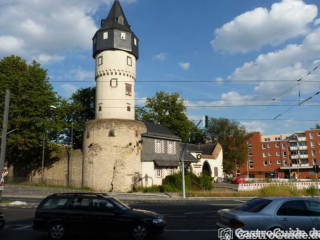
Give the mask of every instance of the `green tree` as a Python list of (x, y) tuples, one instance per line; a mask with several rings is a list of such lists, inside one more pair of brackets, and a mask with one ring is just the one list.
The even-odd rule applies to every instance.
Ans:
[(315, 129), (320, 129), (320, 125), (318, 124), (316, 124)]
[(180, 97), (179, 93), (174, 93), (170, 94), (163, 91), (156, 92), (156, 97), (147, 97), (146, 103), (144, 107), (139, 109), (138, 110), (137, 118), (143, 120), (150, 121), (161, 124), (171, 130), (171, 131), (182, 139), (182, 141), (187, 142), (189, 141), (189, 134), (195, 130), (194, 125), (187, 117), (186, 112), (186, 108), (184, 103), (184, 99)]
[(248, 159), (248, 152), (247, 141), (251, 135), (247, 133), (245, 127), (240, 125), (238, 122), (223, 118), (215, 119), (217, 118), (210, 118), (208, 123), (208, 127), (206, 130), (206, 135), (214, 141), (218, 141), (221, 145), (223, 149), (223, 162), (224, 172), (230, 173), (236, 169), (236, 165), (241, 165), (245, 163)]
[[(9, 89), (11, 93), (10, 100), (9, 118), (8, 131), (16, 130), (8, 135), (7, 143), (6, 160), (9, 165), (14, 165), (15, 173), (22, 177), (26, 176), (33, 170), (41, 167), (42, 145), (42, 140), (54, 136), (57, 138), (61, 129), (55, 124), (57, 118), (53, 114), (50, 107), (52, 105), (56, 106), (60, 104), (61, 100), (53, 90), (45, 69), (41, 68), (40, 64), (34, 61), (29, 65), (21, 57), (13, 56), (0, 59), (0, 122), (2, 119), (4, 104), (5, 90)], [(51, 157), (51, 152), (55, 147), (50, 141), (46, 141), (46, 166), (50, 165), (55, 160)]]

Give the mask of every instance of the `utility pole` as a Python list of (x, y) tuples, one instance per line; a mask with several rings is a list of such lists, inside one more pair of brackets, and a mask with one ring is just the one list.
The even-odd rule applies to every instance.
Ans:
[(44, 136), (42, 142), (43, 147), (42, 152), (42, 157), (41, 172), (41, 184), (44, 184), (44, 166), (45, 150), (45, 139), (46, 141), (45, 136), (46, 135), (44, 131)]
[[(9, 112), (10, 96), (10, 92), (8, 88), (6, 91), (5, 99), (5, 103), (3, 119), (3, 126), (1, 142), (1, 146), (0, 161), (0, 171), (1, 173), (4, 167), (5, 159), (6, 146), (7, 134), (8, 120)], [(3, 189), (3, 186), (1, 190), (0, 188), (0, 202), (1, 200), (2, 193)], [(1, 175), (0, 177), (1, 179)]]
[(74, 122), (73, 121), (73, 116), (71, 120), (72, 121), (71, 124), (71, 143), (70, 156), (70, 160), (68, 162), (68, 167), (67, 165), (68, 171), (67, 169), (68, 173), (68, 186), (72, 185), (70, 184), (71, 180), (71, 174), (70, 169), (72, 169), (71, 166), (72, 166), (73, 152), (73, 126)]

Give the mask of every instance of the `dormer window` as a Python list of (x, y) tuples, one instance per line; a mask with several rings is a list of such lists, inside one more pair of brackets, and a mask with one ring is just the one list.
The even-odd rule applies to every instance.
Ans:
[(124, 17), (123, 16), (119, 16), (118, 19), (117, 19), (119, 24), (124, 25)]
[(108, 39), (108, 32), (104, 32), (103, 35), (103, 39)]
[(134, 38), (134, 45), (137, 46), (137, 40), (138, 39)]
[(124, 40), (126, 39), (126, 33), (125, 32), (121, 32), (121, 39)]

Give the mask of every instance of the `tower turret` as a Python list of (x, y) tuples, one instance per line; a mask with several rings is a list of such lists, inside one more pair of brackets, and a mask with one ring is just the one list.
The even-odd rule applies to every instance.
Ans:
[(134, 108), (135, 106), (134, 97), (135, 99), (134, 89), (136, 74), (136, 61), (139, 56), (139, 40), (132, 31), (118, 0), (115, 1), (107, 18), (102, 20), (100, 29), (95, 34), (93, 38), (93, 56), (96, 61), (96, 119), (109, 119), (113, 118), (120, 119), (129, 119), (134, 120), (135, 112)]

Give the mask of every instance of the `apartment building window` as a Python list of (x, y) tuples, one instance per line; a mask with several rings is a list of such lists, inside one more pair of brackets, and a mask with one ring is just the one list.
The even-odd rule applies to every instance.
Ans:
[(318, 145), (320, 145), (320, 141), (318, 141)]
[(262, 149), (266, 149), (266, 145), (264, 143), (262, 146)]
[(280, 156), (280, 152), (276, 152), (276, 156)]
[(312, 150), (312, 156), (316, 156), (316, 150)]
[(284, 161), (284, 166), (287, 166), (288, 164), (288, 162), (286, 161)]
[(280, 141), (282, 139), (279, 137), (275, 137), (275, 141)]
[(266, 161), (264, 161), (264, 166), (267, 166), (268, 162)]
[(169, 141), (167, 142), (168, 154), (176, 154), (176, 142), (172, 141)]
[(250, 140), (248, 143), (248, 147), (251, 148), (252, 146), (252, 144)]
[(275, 145), (277, 149), (278, 148), (280, 147), (280, 143), (276, 143)]
[(267, 147), (270, 148), (270, 144), (268, 144)]
[(237, 170), (236, 174), (237, 172), (237, 176), (240, 176), (240, 170)]
[(315, 142), (311, 141), (311, 147), (314, 148), (315, 146)]
[(313, 165), (317, 165), (317, 159), (313, 159)]
[(265, 138), (264, 141), (266, 142), (270, 142), (270, 138)]
[(277, 164), (280, 165), (281, 164), (281, 160), (277, 160)]
[(318, 132), (317, 135), (320, 136), (320, 132)]
[(250, 164), (249, 167), (249, 169), (253, 169), (253, 165)]
[(314, 133), (309, 133), (310, 139), (314, 139)]
[(253, 163), (253, 158), (251, 156), (249, 159), (249, 163)]
[(268, 155), (265, 153), (263, 153), (263, 157), (266, 157)]
[(269, 162), (269, 165), (273, 164), (272, 163), (271, 159)]
[(284, 142), (282, 145), (283, 150), (284, 149), (286, 149), (286, 144)]
[(164, 140), (155, 140), (155, 153), (164, 153)]
[(272, 153), (268, 152), (268, 156), (271, 156), (271, 154)]
[(252, 156), (252, 150), (248, 150), (248, 155), (251, 156)]
[(283, 157), (287, 157), (287, 152), (283, 152)]

